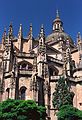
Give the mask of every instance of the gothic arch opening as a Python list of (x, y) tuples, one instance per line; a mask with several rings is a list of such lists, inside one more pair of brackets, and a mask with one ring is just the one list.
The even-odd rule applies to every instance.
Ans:
[(28, 89), (24, 86), (23, 85), (20, 89), (20, 98), (21, 100), (25, 100), (26, 96), (26, 89)]
[(52, 65), (50, 65), (49, 68), (49, 72), (50, 76), (57, 76), (59, 72), (57, 68)]
[(18, 63), (18, 68), (22, 70), (32, 70), (32, 64), (27, 61), (22, 61)]

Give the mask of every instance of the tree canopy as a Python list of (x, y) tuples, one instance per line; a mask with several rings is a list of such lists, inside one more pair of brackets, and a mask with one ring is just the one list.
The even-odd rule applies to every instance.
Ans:
[(9, 99), (0, 103), (0, 120), (45, 120), (46, 114), (46, 108), (42, 106), (38, 106), (33, 100), (25, 100), (27, 101), (23, 100), (17, 100)]
[(63, 105), (72, 105), (73, 104), (73, 100), (74, 94), (73, 92), (70, 92), (69, 88), (66, 81), (65, 81), (64, 77), (61, 77), (58, 81), (57, 85), (56, 83), (55, 92), (53, 94), (53, 104), (54, 108), (59, 110), (59, 108)]
[(60, 109), (58, 113), (57, 112), (58, 120), (82, 120), (82, 111), (79, 110), (71, 105), (63, 105)]

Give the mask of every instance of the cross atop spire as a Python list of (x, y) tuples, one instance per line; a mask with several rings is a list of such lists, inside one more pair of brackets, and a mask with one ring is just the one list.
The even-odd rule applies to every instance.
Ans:
[(56, 18), (59, 18), (59, 10), (57, 8), (56, 14)]

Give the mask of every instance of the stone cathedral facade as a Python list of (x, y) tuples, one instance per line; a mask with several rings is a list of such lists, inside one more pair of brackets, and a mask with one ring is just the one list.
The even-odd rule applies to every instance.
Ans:
[(32, 25), (30, 25), (28, 36), (25, 39), (23, 36), (22, 25), (20, 25), (18, 35), (16, 38), (13, 34), (13, 29), (12, 24), (10, 24), (8, 33), (7, 34), (5, 29), (2, 37), (2, 41), (0, 45), (0, 102), (9, 98), (16, 99), (23, 99), (28, 100), (32, 99), (36, 101), (39, 105), (45, 105), (47, 109), (47, 120), (56, 120), (55, 115), (54, 117), (55, 111), (52, 102), (53, 96), (53, 92), (54, 92), (57, 81), (60, 77), (61, 76), (63, 76), (68, 79), (70, 90), (74, 92), (74, 94), (73, 105), (79, 109), (82, 110), (82, 41), (80, 33), (78, 33), (77, 38), (77, 42), (75, 45), (71, 37), (64, 31), (63, 24), (58, 13), (57, 11), (56, 16), (56, 17), (52, 24), (52, 29), (51, 34), (46, 37), (45, 34), (43, 24), (41, 27), (38, 37), (36, 38), (33, 37), (32, 29)]

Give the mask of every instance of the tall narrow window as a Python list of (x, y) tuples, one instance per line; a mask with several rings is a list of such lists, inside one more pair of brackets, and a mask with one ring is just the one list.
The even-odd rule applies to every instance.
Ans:
[(20, 88), (20, 92), (21, 96), (20, 95), (21, 100), (25, 100), (26, 94), (26, 87), (24, 86)]

